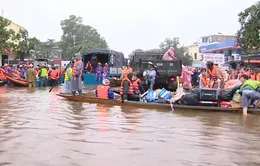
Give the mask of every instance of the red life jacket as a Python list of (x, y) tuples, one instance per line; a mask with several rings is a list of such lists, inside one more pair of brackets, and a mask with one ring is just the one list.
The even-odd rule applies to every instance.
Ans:
[(51, 70), (50, 73), (50, 79), (55, 80), (58, 78), (58, 72), (56, 68), (55, 70)]
[[(75, 62), (72, 69), (72, 75), (75, 76), (76, 74), (77, 66), (79, 63), (83, 63), (81, 62), (83, 61), (79, 60)], [(79, 74), (80, 78), (82, 75), (82, 69)]]
[(126, 77), (127, 78), (124, 78), (121, 82), (120, 93), (122, 96), (123, 92), (123, 85), (124, 81), (128, 81), (130, 84), (128, 94), (134, 94), (134, 86), (132, 82)]
[(98, 85), (96, 89), (97, 97), (101, 99), (108, 99), (108, 91), (110, 87), (111, 86), (99, 85)]
[(139, 81), (141, 81), (138, 77), (133, 83), (134, 91), (137, 92), (139, 91), (139, 84), (138, 86)]
[(86, 63), (85, 69), (88, 70), (92, 70), (93, 68), (91, 63)]

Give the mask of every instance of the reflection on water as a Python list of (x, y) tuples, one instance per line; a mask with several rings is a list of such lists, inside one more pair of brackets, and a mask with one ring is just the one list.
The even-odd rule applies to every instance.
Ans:
[(48, 93), (49, 88), (41, 88), (36, 90), (25, 88), (12, 88), (0, 87), (0, 161), (0, 165), (23, 166), (55, 166), (59, 165), (66, 166), (83, 166), (87, 165), (96, 166), (104, 165), (123, 166), (143, 166), (147, 165), (151, 166), (206, 165), (233, 165), (260, 165), (260, 145), (259, 141), (260, 137), (259, 131), (260, 127), (260, 116), (253, 115), (245, 117), (239, 114), (227, 113), (185, 111), (166, 112), (127, 107), (113, 106), (109, 106), (102, 104), (95, 104), (72, 102), (64, 100), (54, 94), (60, 91), (58, 88), (54, 88), (52, 93)]

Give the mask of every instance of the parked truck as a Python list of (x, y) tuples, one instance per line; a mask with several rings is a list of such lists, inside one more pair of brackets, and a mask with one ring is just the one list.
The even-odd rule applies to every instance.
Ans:
[(157, 76), (154, 88), (161, 88), (163, 87), (169, 90), (174, 91), (177, 89), (177, 76), (181, 76), (182, 70), (182, 61), (178, 59), (179, 60), (172, 60), (170, 61), (162, 60), (163, 53), (151, 52), (136, 52), (131, 59), (129, 65), (132, 67), (133, 71), (137, 73), (138, 78), (142, 80), (145, 85), (145, 79), (143, 75), (144, 71), (148, 70), (148, 62), (152, 62), (155, 66), (157, 70)]

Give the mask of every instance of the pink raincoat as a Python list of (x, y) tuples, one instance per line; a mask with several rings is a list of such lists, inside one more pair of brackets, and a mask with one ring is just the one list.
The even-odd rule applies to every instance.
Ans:
[(192, 68), (188, 67), (183, 67), (182, 69), (182, 73), (181, 78), (184, 84), (185, 82), (189, 83), (189, 84), (191, 88), (191, 82)]
[(162, 60), (177, 60), (177, 59), (174, 54), (174, 49), (175, 48), (171, 47), (170, 48), (163, 56)]

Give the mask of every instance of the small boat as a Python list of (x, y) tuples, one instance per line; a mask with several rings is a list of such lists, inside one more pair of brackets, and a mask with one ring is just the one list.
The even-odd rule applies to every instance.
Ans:
[[(70, 94), (59, 93), (57, 95), (71, 101), (83, 102), (92, 103), (99, 103), (109, 105), (128, 106), (140, 108), (156, 109), (161, 110), (171, 110), (171, 105), (169, 104), (155, 103), (150, 103), (140, 102), (130, 101), (123, 103), (118, 99), (112, 100), (105, 99), (101, 99), (97, 98), (94, 94), (84, 94), (81, 96), (78, 95), (74, 96)], [(189, 110), (208, 111), (228, 112), (238, 112), (242, 114), (242, 109), (240, 108), (228, 108), (218, 107), (198, 106), (176, 105), (173, 105), (173, 108), (177, 110)], [(248, 112), (254, 114), (260, 114), (260, 109), (258, 108), (249, 108)]]
[(0, 69), (6, 78), (8, 80), (15, 85), (20, 86), (28, 86), (29, 84), (25, 79), (17, 78), (8, 73), (2, 69)]

